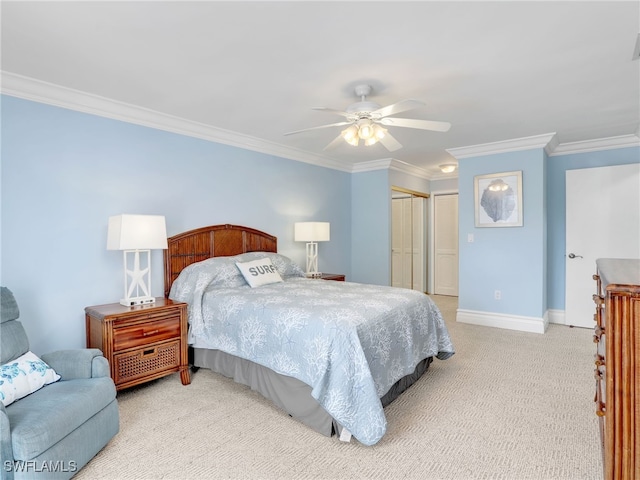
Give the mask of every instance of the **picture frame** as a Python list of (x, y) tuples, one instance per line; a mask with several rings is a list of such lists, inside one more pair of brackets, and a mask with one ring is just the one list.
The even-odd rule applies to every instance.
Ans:
[(522, 171), (506, 172), (474, 176), (475, 227), (516, 227), (523, 226), (522, 178)]

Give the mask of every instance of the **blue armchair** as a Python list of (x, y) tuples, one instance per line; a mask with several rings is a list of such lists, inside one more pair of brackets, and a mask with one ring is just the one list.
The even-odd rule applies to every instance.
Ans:
[[(0, 401), (0, 479), (69, 479), (95, 456), (119, 431), (119, 414), (114, 383), (109, 375), (109, 364), (99, 349), (79, 349), (54, 352), (40, 357), (62, 378), (6, 406)], [(29, 345), (25, 330), (18, 320), (19, 312), (17, 303), (11, 291), (5, 287), (0, 287), (1, 303), (0, 343), (0, 365), (7, 365), (29, 351)]]

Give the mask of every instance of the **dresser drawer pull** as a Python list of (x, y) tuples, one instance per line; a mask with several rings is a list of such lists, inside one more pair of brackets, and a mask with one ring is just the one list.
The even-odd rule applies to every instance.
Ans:
[(594, 401), (596, 404), (596, 415), (599, 417), (603, 417), (605, 414), (606, 408), (605, 410), (605, 405), (602, 401), (602, 390), (601, 381), (602, 377), (601, 373), (597, 367), (595, 374), (596, 380), (596, 391)]
[(604, 302), (604, 298), (596, 294), (595, 294), (591, 296), (593, 300), (596, 305), (602, 305)]
[(593, 341), (595, 343), (599, 343), (600, 339), (601, 336), (605, 334), (605, 328), (598, 325), (594, 329), (595, 334), (594, 332)]
[(595, 360), (595, 365), (599, 367), (605, 365), (605, 361), (604, 357), (598, 354), (597, 354), (594, 356)]
[(148, 349), (143, 351), (142, 354), (142, 356), (147, 356), (152, 355), (156, 353), (156, 349), (154, 348), (150, 349)]
[(155, 334), (159, 333), (159, 330), (158, 329), (148, 332), (143, 332), (143, 336), (155, 335)]

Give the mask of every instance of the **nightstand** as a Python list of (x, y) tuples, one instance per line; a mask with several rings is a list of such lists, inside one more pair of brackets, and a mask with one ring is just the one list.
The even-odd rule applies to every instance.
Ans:
[(341, 274), (322, 273), (320, 277), (318, 277), (324, 280), (345, 281), (345, 275)]
[(134, 386), (179, 371), (183, 385), (188, 385), (190, 381), (187, 346), (187, 304), (159, 297), (154, 304), (127, 307), (118, 303), (85, 307), (86, 323), (87, 347), (100, 349), (109, 362), (111, 375), (118, 390)]

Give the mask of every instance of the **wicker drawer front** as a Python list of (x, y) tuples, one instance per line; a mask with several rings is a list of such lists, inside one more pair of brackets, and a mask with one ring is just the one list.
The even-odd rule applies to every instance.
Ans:
[(169, 318), (152, 322), (148, 322), (122, 327), (115, 328), (113, 334), (113, 347), (116, 352), (126, 349), (148, 345), (155, 342), (163, 341), (180, 337), (180, 316), (174, 316)]
[(120, 354), (114, 356), (115, 364), (115, 382), (118, 384), (144, 376), (149, 376), (168, 369), (178, 369), (180, 365), (180, 340), (174, 341), (139, 350)]

